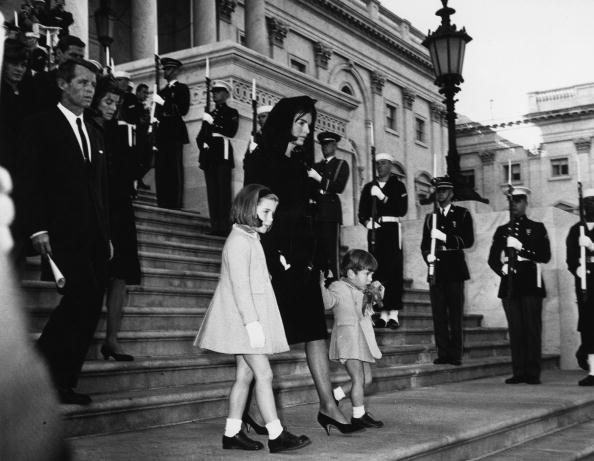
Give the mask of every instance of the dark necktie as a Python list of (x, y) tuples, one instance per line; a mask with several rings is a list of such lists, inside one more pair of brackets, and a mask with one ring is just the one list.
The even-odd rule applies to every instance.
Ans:
[(86, 161), (90, 163), (90, 156), (89, 154), (87, 138), (82, 128), (82, 122), (81, 118), (77, 118), (76, 121), (77, 126), (79, 135), (81, 140), (83, 155)]

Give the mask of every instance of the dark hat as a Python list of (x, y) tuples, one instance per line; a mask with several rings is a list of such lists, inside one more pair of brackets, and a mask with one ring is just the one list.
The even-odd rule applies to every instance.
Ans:
[(5, 40), (4, 47), (4, 60), (11, 63), (16, 63), (28, 60), (28, 55), (27, 50), (25, 46), (21, 41), (14, 39), (9, 38)]
[(318, 134), (317, 138), (320, 143), (325, 143), (334, 141), (335, 142), (339, 142), (341, 138), (341, 136), (335, 133), (327, 131), (325, 131)]
[(165, 57), (166, 58), (161, 58), (161, 64), (164, 69), (173, 67), (174, 68), (178, 68), (182, 66), (182, 62), (178, 60), (173, 58)]
[(435, 185), (436, 189), (453, 189), (454, 185), (452, 181), (449, 176), (442, 176), (444, 177), (439, 177), (435, 178)]

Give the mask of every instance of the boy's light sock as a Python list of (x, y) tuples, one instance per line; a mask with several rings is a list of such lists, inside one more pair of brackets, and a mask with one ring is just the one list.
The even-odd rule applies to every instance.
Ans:
[(365, 407), (363, 406), (359, 406), (355, 407), (355, 406), (352, 408), (353, 412), (353, 418), (361, 418), (365, 413)]
[(588, 354), (588, 355), (589, 375), (594, 376), (594, 354)]
[(392, 319), (396, 321), (397, 322), (399, 322), (398, 317), (399, 311), (397, 310), (391, 310), (389, 313), (389, 319)]
[(380, 318), (386, 322), (389, 320), (389, 312), (387, 311), (382, 311), (380, 317)]
[(239, 433), (241, 429), (242, 424), (242, 420), (238, 419), (227, 418), (226, 421), (225, 427), (225, 431), (224, 435), (227, 437), (233, 437)]
[(283, 427), (279, 419), (277, 419), (269, 423), (265, 424), (265, 426), (268, 432), (269, 438), (269, 440), (273, 440), (279, 437), (283, 430)]
[(339, 386), (335, 388), (334, 387), (333, 392), (334, 398), (338, 401), (339, 401), (345, 398), (346, 396), (341, 386)]

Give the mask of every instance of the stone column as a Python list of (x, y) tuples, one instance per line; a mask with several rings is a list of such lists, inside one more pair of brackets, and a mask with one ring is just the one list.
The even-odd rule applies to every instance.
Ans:
[(158, 33), (157, 18), (157, 0), (131, 0), (131, 60), (137, 60), (153, 56), (155, 49), (155, 37)]
[(72, 0), (65, 0), (65, 10), (70, 12), (73, 16), (74, 22), (69, 29), (69, 33), (81, 39), (87, 45), (85, 48), (85, 56), (88, 57), (89, 49), (89, 14), (88, 1)]
[(413, 161), (415, 150), (415, 119), (413, 109), (414, 102), (416, 98), (416, 94), (413, 90), (406, 88), (402, 88), (403, 118), (403, 134), (404, 164), (407, 172), (406, 183), (406, 187), (408, 195), (408, 208), (407, 219), (412, 220), (417, 218), (417, 198), (415, 180), (415, 165)]
[[(370, 75), (371, 89), (372, 91), (371, 118), (374, 130), (373, 135), (376, 149), (376, 153), (386, 152), (386, 147), (384, 146), (383, 113), (383, 89), (385, 85), (386, 79), (385, 75), (379, 71), (371, 71)], [(366, 168), (368, 172), (366, 181), (371, 181), (373, 177), (373, 168), (371, 156), (369, 154)]]
[(193, 0), (193, 19), (194, 29), (193, 33), (194, 41), (194, 46), (198, 46), (212, 43), (217, 41), (217, 23), (216, 0)]
[(269, 55), (269, 47), (266, 28), (265, 7), (265, 0), (245, 0), (245, 27), (246, 43), (247, 47), (261, 54), (265, 55)]

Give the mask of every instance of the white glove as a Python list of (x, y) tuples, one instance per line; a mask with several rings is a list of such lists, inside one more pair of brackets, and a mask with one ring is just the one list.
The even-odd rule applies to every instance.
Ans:
[(510, 237), (507, 237), (507, 247), (517, 249), (515, 250), (520, 251), (523, 247), (522, 243), (516, 238), (512, 236), (508, 236)]
[(211, 125), (214, 123), (214, 120), (212, 116), (208, 113), (204, 113), (203, 116), (203, 122), (204, 122)]
[(373, 225), (373, 220), (371, 219), (369, 220), (368, 220), (365, 226), (366, 228), (371, 230), (372, 229), (378, 229), (382, 226), (378, 223), (375, 223), (375, 225)]
[(590, 238), (590, 237), (584, 235), (579, 237), (579, 246), (584, 247), (591, 251), (594, 251), (594, 244)]
[(508, 275), (509, 270), (508, 269), (508, 264), (506, 263), (501, 267), (501, 271), (503, 275)]
[(315, 169), (311, 168), (307, 170), (307, 173), (308, 177), (313, 179), (318, 182), (320, 182), (322, 181), (322, 177), (321, 176)]
[(370, 192), (372, 196), (376, 197), (381, 201), (382, 201), (387, 197), (377, 185), (373, 185)]
[(250, 141), (248, 149), (250, 153), (254, 152), (258, 146), (258, 144), (252, 141)]
[(262, 326), (259, 321), (254, 321), (245, 325), (247, 330), (250, 344), (250, 347), (255, 348), (263, 348), (265, 344), (265, 339), (264, 332)]
[(288, 263), (284, 255), (280, 254), (280, 261), (283, 266), (285, 271), (291, 268), (291, 264)]
[(578, 266), (576, 270), (576, 274), (580, 279), (585, 277), (586, 276), (585, 272), (584, 267), (580, 265), (581, 266)]
[(443, 232), (438, 229), (432, 229), (431, 232), (431, 238), (439, 240), (445, 243), (447, 239), (447, 235)]
[(427, 263), (431, 264), (435, 263), (436, 259), (437, 259), (435, 255), (429, 254), (427, 256)]

